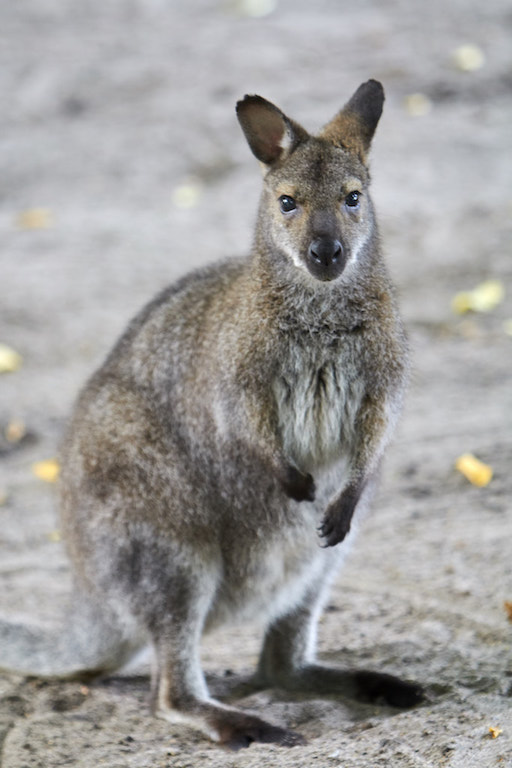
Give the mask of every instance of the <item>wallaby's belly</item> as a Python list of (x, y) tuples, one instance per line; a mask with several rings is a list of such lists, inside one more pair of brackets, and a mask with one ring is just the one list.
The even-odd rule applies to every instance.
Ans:
[(322, 549), (313, 522), (298, 533), (292, 530), (286, 536), (286, 531), (281, 531), (279, 536), (268, 542), (249, 541), (244, 555), (242, 551), (238, 552), (235, 564), (230, 568), (229, 560), (223, 563), (221, 579), (216, 599), (213, 604), (207, 622), (207, 630), (232, 620), (241, 621), (270, 622), (301, 604), (306, 594), (313, 588), (318, 590), (329, 572), (341, 562), (345, 548), (327, 551)]
[[(329, 574), (337, 570), (346, 554), (347, 547), (323, 548), (317, 530), (328, 502), (343, 479), (344, 462), (334, 462), (330, 469), (316, 473), (317, 489), (315, 502), (296, 502), (289, 499), (275, 484), (274, 491), (268, 495), (249, 494), (244, 498), (233, 499), (233, 507), (226, 506), (223, 528), (217, 533), (220, 553), (219, 586), (208, 622), (208, 626), (215, 626), (231, 620), (268, 622), (288, 612), (303, 602), (305, 596), (311, 589), (319, 591), (329, 578)], [(250, 471), (242, 461), (237, 470), (242, 487), (257, 487), (259, 474), (266, 472), (264, 465), (253, 467)]]

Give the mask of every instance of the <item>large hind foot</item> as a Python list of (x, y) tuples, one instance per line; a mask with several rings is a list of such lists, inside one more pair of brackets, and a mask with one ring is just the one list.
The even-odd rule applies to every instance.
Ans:
[(414, 682), (406, 681), (388, 674), (366, 671), (353, 672), (356, 685), (356, 697), (365, 701), (377, 702), (381, 701), (391, 706), (402, 708), (410, 708), (422, 702), (425, 697), (425, 692), (421, 685)]
[(287, 729), (272, 724), (253, 715), (231, 707), (227, 707), (210, 699), (206, 702), (189, 702), (185, 709), (160, 708), (154, 713), (158, 716), (171, 722), (180, 722), (188, 724), (200, 730), (213, 740), (235, 751), (249, 747), (253, 742), (268, 743), (274, 743), (283, 746), (290, 747), (305, 744), (305, 739), (299, 734)]
[(277, 685), (289, 690), (306, 693), (316, 693), (320, 695), (339, 695), (361, 701), (387, 705), (400, 708), (410, 708), (420, 703), (426, 697), (422, 686), (414, 682), (406, 681), (385, 673), (369, 671), (359, 671), (345, 670), (316, 663), (305, 665), (299, 668), (281, 669), (279, 674), (272, 679), (267, 675), (264, 683)]
[(305, 744), (305, 739), (299, 734), (290, 730), (276, 726), (250, 714), (235, 710), (228, 712), (220, 710), (209, 718), (209, 722), (219, 734), (219, 742), (231, 749), (236, 750), (248, 747), (252, 742), (273, 743), (283, 746), (290, 747)]
[(316, 619), (316, 605), (321, 589), (313, 584), (310, 592), (306, 595), (302, 606), (279, 618), (267, 629), (255, 681), (260, 686), (276, 686), (292, 691), (340, 696), (405, 708), (415, 706), (426, 697), (421, 686), (384, 673), (368, 671), (346, 670), (313, 661), (314, 650), (312, 641)]

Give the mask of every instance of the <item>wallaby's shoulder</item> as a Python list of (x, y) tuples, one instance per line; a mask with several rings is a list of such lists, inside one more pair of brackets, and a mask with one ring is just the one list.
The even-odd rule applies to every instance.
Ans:
[(198, 328), (206, 319), (207, 313), (212, 317), (216, 303), (220, 310), (231, 291), (236, 295), (240, 290), (237, 285), (244, 286), (248, 263), (247, 257), (231, 257), (191, 271), (175, 282), (162, 290), (134, 316), (98, 371), (96, 376), (120, 370), (154, 356), (161, 358), (176, 351), (177, 346), (186, 346), (187, 335), (197, 333)]
[(225, 259), (192, 271), (164, 289), (148, 303), (143, 308), (132, 320), (106, 360), (107, 365), (117, 360), (141, 332), (169, 336), (175, 339), (179, 337), (180, 322), (187, 323), (204, 316), (206, 307), (214, 304), (215, 300), (225, 296), (237, 282), (243, 284), (248, 265), (247, 257)]
[(155, 414), (175, 396), (187, 400), (187, 381), (195, 382), (198, 370), (208, 368), (208, 357), (214, 353), (206, 341), (207, 337), (214, 339), (218, 336), (218, 328), (223, 324), (222, 315), (236, 317), (236, 311), (229, 313), (229, 305), (237, 302), (228, 298), (246, 290), (247, 257), (225, 259), (192, 271), (161, 291), (136, 314), (106, 358), (85, 384), (78, 396), (62, 448), (63, 460), (70, 451), (70, 445), (84, 433), (84, 425), (94, 423), (108, 410), (113, 416), (130, 402), (132, 411), (139, 413), (132, 423), (143, 422), (143, 412)]

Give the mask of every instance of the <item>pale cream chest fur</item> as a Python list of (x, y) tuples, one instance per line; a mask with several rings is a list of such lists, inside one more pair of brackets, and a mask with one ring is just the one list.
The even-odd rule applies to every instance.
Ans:
[(312, 359), (311, 350), (303, 350), (295, 348), (291, 352), (273, 386), (278, 411), (279, 425), (284, 451), (304, 471), (311, 471), (316, 468), (329, 465), (345, 456), (353, 441), (355, 420), (364, 394), (364, 384), (351, 365), (347, 365), (346, 356), (342, 365), (342, 358), (321, 350)]

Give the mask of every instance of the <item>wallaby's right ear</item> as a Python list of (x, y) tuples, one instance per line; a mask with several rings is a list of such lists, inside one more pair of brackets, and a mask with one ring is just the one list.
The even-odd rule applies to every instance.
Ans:
[(303, 141), (308, 138), (308, 133), (299, 125), (287, 117), (274, 105), (270, 102), (257, 95), (246, 95), (236, 106), (237, 117), (251, 149), (258, 160), (268, 166), (272, 165), (288, 156)]
[(362, 161), (365, 162), (369, 151), (371, 142), (382, 112), (384, 100), (384, 91), (380, 82), (371, 79), (360, 86), (345, 106), (323, 129), (319, 136), (338, 146), (345, 148), (359, 155)]

